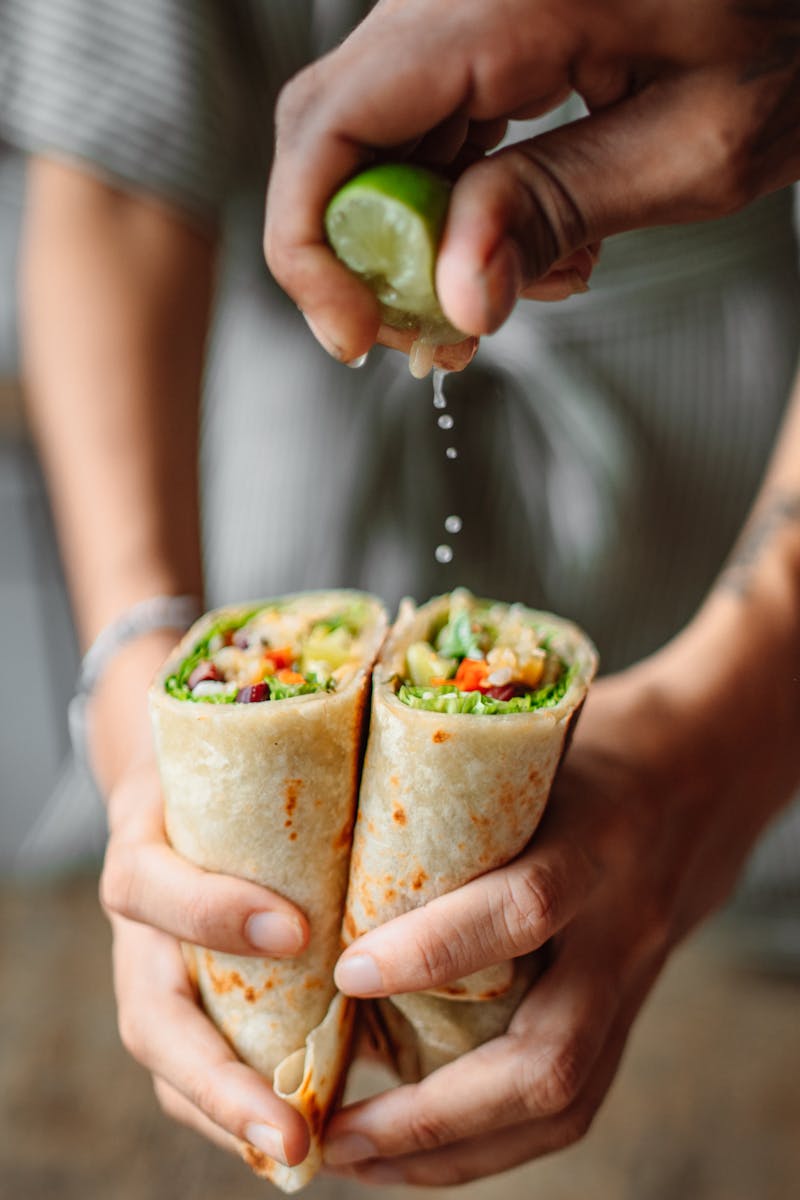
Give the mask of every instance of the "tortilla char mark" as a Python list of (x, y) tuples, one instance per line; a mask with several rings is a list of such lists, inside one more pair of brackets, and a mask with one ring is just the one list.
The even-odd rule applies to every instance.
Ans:
[(287, 778), (285, 782), (285, 802), (284, 806), (287, 817), (285, 824), (287, 827), (291, 825), (293, 820), (293, 816), (297, 807), (298, 799), (303, 786), (303, 780), (300, 778)]
[(432, 741), (435, 743), (440, 744), (448, 740), (452, 735), (441, 729), (437, 729), (432, 736)]
[(245, 1161), (256, 1174), (268, 1177), (274, 1165), (274, 1161), (268, 1158), (266, 1154), (259, 1150), (248, 1142), (241, 1142), (241, 1152)]
[(263, 995), (274, 988), (281, 980), (280, 972), (272, 970), (259, 988), (246, 984), (240, 973), (234, 969), (217, 969), (212, 953), (206, 949), (204, 956), (204, 963), (209, 980), (214, 991), (218, 995), (225, 995), (237, 989), (241, 990), (245, 1001), (249, 1003), (254, 1003)]
[(393, 808), (392, 814), (392, 818), (395, 823), (399, 825), (406, 825), (407, 821), (407, 818), (405, 810), (399, 802), (396, 802)]
[(303, 1083), (298, 1096), (300, 1110), (306, 1119), (313, 1136), (318, 1137), (322, 1130), (325, 1114), (319, 1102), (317, 1090), (325, 1082), (324, 1078), (320, 1079), (317, 1084), (312, 1084), (311, 1078), (307, 1078)]

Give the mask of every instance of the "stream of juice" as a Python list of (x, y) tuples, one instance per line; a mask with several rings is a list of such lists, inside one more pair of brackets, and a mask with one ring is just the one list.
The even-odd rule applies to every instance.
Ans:
[[(433, 367), (433, 408), (438, 411), (437, 424), (441, 430), (448, 432), (454, 428), (454, 420), (451, 414), (447, 412), (447, 401), (444, 391), (444, 383), (447, 373), (444, 369)], [(448, 542), (443, 542), (435, 547), (434, 558), (441, 564), (447, 564), (453, 561), (454, 553), (452, 545)], [(451, 535), (456, 535), (461, 531), (463, 524), (462, 518), (456, 514), (451, 514), (444, 519), (444, 531)], [(449, 444), (445, 450), (446, 459), (453, 461), (458, 457), (458, 452), (455, 446)]]

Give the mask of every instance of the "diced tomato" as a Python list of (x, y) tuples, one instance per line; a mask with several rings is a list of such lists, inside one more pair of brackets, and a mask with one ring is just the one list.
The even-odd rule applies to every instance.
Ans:
[(453, 682), (458, 689), (464, 691), (471, 691), (482, 690), (490, 670), (489, 665), (485, 660), (479, 660), (466, 658), (460, 663)]
[(287, 646), (280, 648), (269, 648), (268, 655), (273, 662), (277, 670), (290, 668), (295, 657), (291, 646)]
[(283, 668), (278, 670), (276, 674), (279, 681), (286, 684), (302, 684), (306, 682), (305, 677), (301, 674), (290, 669)]

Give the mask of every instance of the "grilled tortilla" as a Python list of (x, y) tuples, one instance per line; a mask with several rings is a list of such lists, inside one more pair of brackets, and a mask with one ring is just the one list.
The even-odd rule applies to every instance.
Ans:
[[(597, 667), (596, 651), (587, 637), (571, 622), (527, 608), (477, 600), (461, 589), (418, 608), (405, 600), (375, 668), (369, 738), (361, 783), (344, 923), (344, 937), (348, 944), (371, 929), (510, 861), (526, 846), (541, 819), (567, 738)], [(538, 967), (530, 958), (491, 968), (432, 993), (409, 994), (378, 1002), (379, 1019), (393, 1046), (397, 1067), (404, 1079), (416, 1079), (503, 1031)]]
[(150, 690), (150, 703), (164, 794), (167, 834), (176, 851), (202, 868), (255, 881), (284, 895), (306, 912), (312, 934), (307, 950), (295, 959), (276, 959), (233, 956), (188, 946), (203, 1007), (242, 1059), (271, 1080), (276, 1092), (301, 1112), (309, 1127), (312, 1143), (306, 1160), (295, 1168), (285, 1168), (244, 1143), (241, 1151), (252, 1167), (289, 1193), (305, 1185), (319, 1169), (324, 1123), (337, 1097), (346, 1069), (353, 1016), (353, 1004), (335, 991), (331, 972), (341, 949), (340, 930), (357, 789), (364, 711), (372, 664), (386, 630), (384, 607), (372, 597), (347, 591), (302, 594), (273, 601), (218, 610), (203, 617), (177, 647)]

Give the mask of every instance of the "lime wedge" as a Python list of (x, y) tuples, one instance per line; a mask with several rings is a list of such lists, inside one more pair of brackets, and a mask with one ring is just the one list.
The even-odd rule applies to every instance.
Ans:
[(450, 182), (430, 170), (410, 164), (382, 164), (364, 170), (343, 185), (328, 204), (324, 223), (331, 247), (344, 264), (367, 283), (379, 301), (384, 322), (397, 329), (419, 330), (420, 339), (431, 346), (461, 342), (467, 336), (448, 323), (437, 298), (434, 283), (436, 257), (446, 218), (450, 192)]

